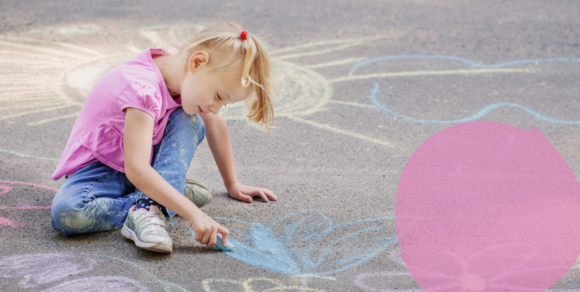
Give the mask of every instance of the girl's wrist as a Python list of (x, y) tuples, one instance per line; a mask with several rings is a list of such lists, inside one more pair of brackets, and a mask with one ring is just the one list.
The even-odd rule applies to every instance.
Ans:
[(197, 220), (205, 217), (208, 216), (208, 215), (204, 213), (205, 214), (196, 217), (191, 220), (188, 220), (188, 224), (191, 229), (193, 223)]
[(190, 225), (197, 219), (204, 216), (207, 216), (207, 214), (206, 214), (198, 208), (195, 209), (198, 209), (191, 212), (185, 217), (189, 224)]
[(236, 180), (232, 181), (234, 182), (229, 183), (225, 183), (225, 186), (228, 191), (229, 191), (229, 189), (237, 183), (239, 182)]

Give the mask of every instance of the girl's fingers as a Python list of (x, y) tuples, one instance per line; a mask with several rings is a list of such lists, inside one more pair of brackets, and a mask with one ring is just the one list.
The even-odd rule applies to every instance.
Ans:
[(200, 242), (203, 237), (203, 233), (201, 232), (195, 232), (196, 235), (195, 238), (196, 241)]
[(271, 191), (267, 189), (263, 189), (264, 193), (272, 200), (277, 200), (277, 196)]
[(245, 194), (241, 193), (240, 194), (238, 199), (242, 201), (249, 202), (247, 203), (252, 203), (253, 200), (251, 196), (243, 195)]
[(218, 228), (212, 228), (212, 232), (210, 233), (209, 242), (205, 245), (209, 248), (211, 248), (216, 244), (217, 238)]
[(266, 201), (264, 202), (269, 202), (269, 201), (266, 195), (262, 190), (258, 190), (258, 194), (262, 200)]
[(205, 232), (204, 232), (202, 240), (199, 242), (202, 244), (208, 244), (209, 241), (214, 228), (210, 227), (210, 229)]
[(221, 224), (218, 228), (218, 234), (219, 232), (222, 236), (222, 240), (221, 238), (222, 244), (223, 247), (227, 246), (227, 238), (229, 234), (229, 230), (224, 227), (222, 227)]

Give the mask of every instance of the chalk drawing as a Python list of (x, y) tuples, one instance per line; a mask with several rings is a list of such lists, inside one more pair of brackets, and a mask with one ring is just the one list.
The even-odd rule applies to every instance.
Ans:
[(272, 50), (268, 53), (271, 55), (278, 55), (282, 53), (286, 53), (290, 52), (292, 54), (296, 52), (302, 51), (306, 49), (322, 47), (323, 46), (330, 46), (348, 44), (356, 43), (359, 44), (364, 44), (368, 42), (395, 37), (395, 35), (389, 35), (387, 36), (381, 35), (377, 36), (371, 37), (353, 38), (349, 39), (328, 40), (313, 42), (308, 43), (279, 49)]
[(156, 275), (140, 265), (127, 260), (120, 259), (120, 258), (108, 255), (100, 254), (83, 254), (83, 255), (103, 258), (109, 261), (111, 260), (116, 261), (129, 266), (137, 271), (142, 273), (146, 275), (146, 277), (150, 279), (149, 281), (145, 281), (140, 283), (147, 283), (156, 284), (163, 287), (164, 291), (168, 292), (177, 291), (185, 292), (189, 291), (180, 285), (175, 283), (160, 279)]
[(12, 207), (0, 206), (0, 209), (5, 209), (22, 210), (30, 210), (45, 209), (49, 209), (52, 207), (50, 206), (24, 206)]
[(318, 68), (336, 66), (358, 62), (362, 60), (366, 60), (368, 58), (361, 57), (363, 58), (347, 58), (342, 60), (316, 64), (310, 65), (305, 65), (302, 67), (311, 69)]
[(63, 115), (58, 117), (50, 118), (34, 122), (27, 123), (27, 126), (34, 126), (39, 125), (50, 122), (64, 119), (73, 118), (77, 118), (80, 113), (80, 111), (73, 114), (67, 115)]
[(78, 291), (96, 291), (119, 292), (133, 291), (140, 292), (145, 292), (150, 290), (136, 281), (125, 277), (115, 276), (94, 276), (75, 280), (69, 281), (48, 289), (42, 290), (44, 292)]
[(64, 279), (70, 275), (75, 275), (91, 271), (95, 267), (101, 264), (97, 261), (87, 257), (73, 255), (68, 253), (48, 253), (45, 254), (14, 255), (0, 258), (0, 278), (14, 278), (21, 279), (18, 285), (22, 288), (32, 288)]
[(580, 63), (580, 59), (568, 58), (558, 58), (536, 59), (526, 59), (487, 65), (463, 58), (452, 56), (430, 55), (401, 55), (399, 56), (386, 56), (363, 61), (355, 64), (350, 70), (347, 75), (347, 77), (353, 77), (356, 70), (364, 66), (383, 61), (413, 59), (425, 59), (458, 61), (472, 66), (477, 68), (490, 69), (506, 67), (527, 64), (546, 63), (561, 62)]
[[(176, 284), (161, 280), (154, 274), (134, 263), (105, 255), (89, 255), (65, 253), (48, 253), (44, 254), (32, 254), (8, 256), (0, 258), (0, 278), (11, 278), (20, 279), (19, 287), (25, 289), (35, 288), (42, 285), (52, 284), (72, 276), (90, 273), (96, 267), (103, 264), (93, 257), (102, 257), (109, 261), (114, 260), (130, 266), (140, 272), (146, 274), (148, 279), (147, 283), (157, 284), (167, 292), (176, 291), (189, 291)], [(41, 291), (146, 291), (150, 291), (144, 284), (126, 277), (116, 276), (90, 276), (66, 281)]]
[[(95, 267), (103, 265), (101, 261), (94, 258), (101, 258), (107, 262), (115, 261), (131, 268), (144, 275), (149, 280), (141, 282), (126, 277), (116, 276), (89, 276), (66, 281), (41, 291), (92, 291), (91, 287), (98, 287), (98, 291), (149, 291), (145, 284), (151, 284), (161, 288), (167, 292), (178, 291), (185, 292), (189, 291), (180, 285), (161, 279), (140, 264), (108, 255), (96, 254), (48, 253), (44, 254), (32, 254), (8, 256), (0, 258), (0, 279), (7, 278), (20, 279), (19, 288), (29, 289), (58, 282), (76, 275), (85, 275), (92, 272)], [(335, 281), (335, 277), (308, 274), (304, 274), (281, 279), (274, 279), (263, 277), (256, 277), (243, 280), (223, 279), (205, 279), (200, 283), (204, 291), (221, 291), (213, 289), (211, 284), (228, 283), (240, 286), (246, 292), (255, 292), (260, 291), (251, 285), (264, 281), (276, 285), (261, 291), (275, 291), (279, 290), (292, 291), (326, 291), (309, 287), (309, 281)]]
[[(276, 117), (285, 117), (294, 116), (299, 117), (311, 115), (321, 111), (327, 103), (331, 100), (332, 94), (332, 88), (329, 82), (320, 74), (312, 70), (284, 61), (277, 59), (273, 59), (281, 74), (279, 83), (282, 99), (275, 101), (274, 105)], [(244, 113), (244, 107), (243, 103), (237, 103), (221, 109), (220, 113), (225, 119), (232, 120), (243, 120), (247, 119)]]
[(0, 225), (12, 227), (17, 227), (24, 226), (24, 224), (19, 223), (15, 221), (5, 218), (1, 216), (0, 217)]
[(276, 291), (280, 290), (289, 291), (313, 291), (322, 292), (326, 290), (315, 289), (307, 286), (306, 279), (318, 279), (335, 281), (336, 279), (332, 277), (313, 275), (299, 275), (297, 276), (292, 276), (295, 278), (300, 278), (301, 282), (300, 286), (293, 284), (285, 284), (282, 280), (276, 279), (267, 278), (263, 277), (251, 278), (244, 280), (220, 279), (207, 279), (202, 282), (202, 286), (205, 292), (216, 292), (220, 290), (214, 290), (210, 287), (212, 283), (227, 283), (237, 285), (242, 288), (244, 292), (257, 292), (256, 288), (252, 287), (252, 283), (259, 282), (267, 282), (276, 286), (262, 291)]
[[(563, 267), (544, 267), (541, 271), (533, 269), (521, 270), (522, 264), (530, 258), (535, 257), (534, 247), (526, 244), (513, 244), (502, 246), (494, 246), (481, 251), (471, 256), (467, 259), (462, 258), (450, 251), (442, 251), (451, 258), (455, 259), (458, 263), (457, 271), (462, 271), (463, 275), (450, 275), (433, 272), (423, 269), (418, 273), (413, 275), (416, 277), (423, 277), (436, 278), (441, 280), (442, 284), (439, 286), (427, 287), (432, 291), (460, 289), (472, 289), (468, 291), (482, 291), (486, 288), (497, 289), (510, 289), (516, 291), (538, 290), (525, 287), (513, 287), (495, 282), (500, 281), (509, 275), (526, 273), (531, 272), (542, 272), (554, 269), (560, 269)], [(485, 278), (475, 272), (477, 270), (475, 266), (478, 264), (477, 257), (487, 252), (495, 253), (498, 249), (518, 246), (530, 250), (528, 257), (521, 262), (515, 263), (503, 271), (499, 271), (493, 277)], [(413, 277), (408, 271), (401, 271), (397, 270), (363, 273), (356, 276), (354, 280), (354, 284), (365, 291), (393, 292), (398, 291), (423, 292), (423, 289), (412, 289), (408, 290), (394, 289), (396, 287), (382, 288), (372, 287), (364, 282), (366, 279), (375, 278), (383, 278), (390, 281), (382, 281), (383, 283), (392, 282), (391, 280), (402, 276), (408, 277), (407, 281)], [(391, 250), (388, 257), (394, 262), (406, 268), (400, 249), (396, 248)], [(580, 291), (576, 289), (552, 289), (545, 291), (562, 292), (576, 292)]]
[[(5, 194), (13, 190), (13, 187), (8, 185), (24, 185), (29, 186), (50, 190), (56, 192), (58, 191), (58, 189), (42, 185), (25, 182), (19, 182), (0, 180), (0, 190), (2, 190), (1, 194)], [(0, 209), (4, 209), (25, 210), (48, 209), (50, 209), (51, 206), (0, 206)]]
[(364, 44), (364, 42), (353, 42), (351, 43), (350, 43), (339, 46), (332, 48), (315, 51), (290, 54), (276, 57), (279, 59), (285, 59), (301, 57), (312, 56), (317, 55), (326, 54), (342, 50), (356, 46)]
[[(63, 43), (37, 40), (26, 38), (0, 37), (0, 51), (6, 47), (5, 54), (0, 54), (0, 63), (7, 63), (7, 70), (19, 70), (20, 74), (16, 75), (12, 72), (0, 72), (0, 80), (10, 80), (6, 89), (0, 96), (0, 100), (10, 103), (3, 106), (0, 102), (0, 120), (47, 112), (53, 112), (67, 108), (82, 106), (82, 101), (69, 96), (63, 88), (65, 85), (76, 89), (84, 95), (109, 69), (133, 57), (135, 53), (135, 47), (121, 44), (117, 51), (122, 53), (107, 55), (85, 48)], [(286, 97), (275, 104), (277, 117), (282, 117), (286, 115), (303, 116), (318, 112), (332, 98), (332, 88), (324, 77), (312, 70), (281, 60), (292, 58), (306, 49), (314, 48), (319, 50), (305, 52), (311, 55), (340, 50), (347, 47), (357, 46), (369, 41), (385, 38), (384, 36), (314, 43), (271, 51), (275, 55), (274, 60), (281, 73), (281, 95)], [(78, 111), (27, 122), (29, 126), (37, 126), (57, 121), (77, 117)], [(243, 113), (243, 105), (240, 103), (222, 110), (221, 114), (227, 119), (247, 119)], [(151, 29), (141, 29), (137, 32), (153, 43), (163, 44), (158, 31)], [(29, 61), (31, 65), (24, 68), (19, 65)], [(361, 60), (357, 58), (347, 61), (351, 63)], [(319, 47), (338, 46), (320, 50)], [(17, 82), (29, 84), (26, 86), (18, 85)], [(32, 99), (36, 103), (29, 103)]]
[(104, 55), (93, 50), (73, 45), (68, 43), (44, 41), (36, 39), (11, 37), (3, 36), (0, 40), (0, 62), (4, 70), (17, 71), (21, 74), (3, 71), (0, 75), (1, 79), (8, 82), (0, 95), (0, 120), (42, 113), (48, 113), (71, 107), (81, 107), (83, 103), (70, 97), (63, 88), (65, 73), (77, 64), (81, 64), (96, 58), (100, 58)]
[[(290, 119), (322, 130), (388, 147), (394, 147), (393, 142), (375, 138), (371, 136), (342, 129), (336, 126), (320, 124), (306, 118), (326, 109), (326, 105), (331, 101), (333, 93), (331, 82), (357, 78), (369, 78), (395, 76), (415, 76), (429, 74), (463, 74), (532, 72), (531, 69), (507, 68), (498, 68), (517, 64), (513, 62), (493, 65), (483, 65), (461, 58), (441, 56), (397, 56), (367, 59), (361, 57), (353, 58), (344, 58), (326, 63), (299, 65), (283, 60), (333, 53), (358, 46), (367, 45), (379, 40), (396, 37), (396, 35), (381, 35), (369, 37), (313, 42), (269, 51), (281, 75), (279, 79), (282, 99), (275, 102), (276, 117)], [(107, 55), (90, 49), (59, 42), (37, 41), (29, 38), (0, 38), (0, 48), (7, 47), (5, 60), (0, 53), (0, 62), (27, 62), (32, 60), (30, 70), (24, 70), (20, 77), (14, 77), (14, 72), (4, 74), (0, 73), (0, 80), (17, 79), (9, 82), (29, 82), (27, 76), (37, 76), (43, 70), (54, 70), (41, 75), (43, 82), (26, 89), (34, 91), (20, 93), (17, 100), (14, 95), (16, 90), (22, 90), (22, 86), (9, 87), (7, 92), (0, 94), (0, 100), (8, 100), (10, 104), (4, 107), (0, 104), (0, 120), (44, 113), (53, 113), (51, 117), (44, 117), (28, 122), (27, 126), (37, 126), (77, 117), (79, 112), (54, 115), (55, 111), (82, 106), (82, 101), (68, 96), (62, 87), (66, 85), (76, 89), (84, 96), (103, 74), (111, 68), (132, 57), (140, 49), (128, 44), (119, 44), (118, 54)], [(475, 66), (479, 69), (437, 71), (433, 72), (421, 71), (380, 73), (379, 76), (353, 76), (355, 70), (367, 64), (393, 59), (422, 58), (458, 60)], [(312, 69), (343, 65), (356, 63), (345, 78), (329, 80)], [(137, 29), (138, 33), (154, 44), (164, 44), (159, 30), (170, 28), (167, 26), (152, 26)], [(243, 103), (238, 103), (223, 109), (219, 112), (228, 120), (246, 120)], [(51, 59), (44, 59), (48, 50), (55, 53), (50, 55)], [(197, 30), (205, 25), (193, 25)], [(43, 88), (50, 88), (39, 94)], [(34, 84), (39, 83), (36, 77)]]
[(94, 34), (98, 33), (101, 29), (98, 25), (86, 24), (84, 25), (69, 26), (55, 27), (47, 27), (39, 29), (32, 29), (29, 33), (44, 34), (50, 34), (73, 35), (87, 35)]
[[(560, 58), (520, 60), (487, 65), (463, 58), (451, 56), (421, 55), (388, 56), (370, 59), (361, 57), (341, 58), (330, 62), (301, 64), (288, 62), (287, 60), (324, 54), (339, 53), (346, 49), (373, 44), (374, 42), (400, 36), (393, 34), (357, 38), (319, 41), (271, 50), (269, 52), (280, 73), (280, 86), (282, 99), (275, 101), (274, 105), (277, 118), (286, 118), (324, 131), (395, 149), (402, 150), (395, 142), (376, 138), (370, 133), (366, 134), (343, 129), (339, 126), (320, 123), (307, 118), (327, 109), (329, 103), (351, 106), (364, 107), (355, 103), (332, 101), (333, 90), (332, 82), (351, 80), (405, 76), (444, 75), (453, 74), (465, 75), (476, 74), (515, 74), (536, 72), (538, 68), (513, 68), (521, 65), (554, 62), (580, 63), (580, 59)], [(24, 117), (35, 117), (25, 125), (33, 127), (75, 118), (78, 114), (82, 101), (67, 95), (62, 86), (74, 88), (83, 96), (98, 80), (109, 69), (127, 60), (142, 49), (126, 43), (112, 44), (119, 53), (107, 54), (91, 49), (66, 43), (43, 41), (19, 37), (0, 37), (0, 63), (6, 62), (8, 66), (4, 70), (19, 70), (20, 75), (14, 77), (16, 72), (0, 71), (0, 80), (16, 79), (9, 82), (29, 82), (30, 76), (36, 76), (34, 82), (39, 84), (27, 87), (10, 85), (0, 95), (0, 101), (6, 101), (9, 105), (4, 105), (0, 102), (0, 120)], [(473, 67), (435, 71), (427, 71), (387, 72), (363, 75), (356, 75), (357, 70), (367, 65), (385, 61), (400, 60), (406, 59), (431, 60), (443, 60)], [(561, 121), (543, 116), (517, 104), (501, 103), (487, 106), (471, 117), (452, 121), (437, 121), (409, 118), (409, 121), (428, 123), (450, 123), (467, 121), (500, 107), (515, 107), (546, 121), (577, 125), (580, 121)], [(135, 31), (153, 44), (163, 44), (161, 33), (175, 34), (170, 25), (158, 25), (146, 27), (133, 28), (119, 33)], [(355, 63), (344, 77), (330, 80), (314, 70), (333, 66), (349, 65)], [(219, 113), (229, 120), (246, 120), (242, 102), (222, 109)], [(376, 100), (375, 107), (398, 117), (407, 117), (388, 110)], [(189, 26), (199, 30), (207, 24), (194, 24)], [(30, 68), (15, 65), (23, 62), (31, 62)], [(48, 51), (57, 53), (47, 54)]]
[(384, 73), (380, 73), (361, 75), (349, 77), (345, 77), (328, 80), (333, 83), (345, 81), (360, 80), (377, 78), (392, 77), (405, 77), (428, 76), (462, 75), (488, 74), (495, 73), (533, 73), (539, 71), (532, 69), (510, 69), (506, 68), (504, 69), (468, 69), (446, 70), (424, 71), (425, 70), (411, 71), (396, 72)]
[(379, 110), (410, 122), (429, 124), (451, 124), (475, 121), (483, 117), (493, 110), (506, 107), (516, 108), (522, 110), (536, 119), (556, 124), (569, 125), (576, 125), (580, 124), (580, 120), (572, 121), (564, 121), (545, 116), (538, 113), (529, 108), (513, 103), (506, 102), (489, 104), (470, 116), (461, 119), (451, 120), (435, 120), (419, 119), (400, 114), (384, 106), (376, 99), (379, 92), (379, 85), (375, 82), (371, 91), (370, 92), (370, 100)]
[(343, 105), (348, 106), (352, 106), (365, 108), (374, 109), (375, 107), (376, 106), (366, 104), (362, 104), (360, 103), (343, 101), (331, 100), (330, 103)]
[(0, 185), (0, 194), (4, 194), (7, 193), (12, 190), (12, 187), (3, 185)]
[(57, 161), (58, 163), (59, 159), (54, 158), (50, 158), (34, 156), (17, 152), (15, 151), (3, 149), (0, 148), (0, 152), (3, 152), (8, 153), (22, 157), (29, 158), (37, 159), (42, 160)]
[(332, 127), (327, 124), (323, 125), (304, 119), (299, 118), (294, 116), (286, 116), (290, 119), (299, 122), (303, 123), (322, 129), (330, 131), (336, 133), (360, 139), (369, 142), (374, 143), (392, 148), (395, 147), (392, 142), (384, 141), (366, 136), (361, 134), (349, 131), (344, 130), (334, 127)]
[(394, 217), (386, 217), (358, 220), (342, 224), (335, 224), (321, 212), (316, 210), (306, 210), (290, 214), (266, 224), (258, 222), (251, 223), (232, 218), (214, 218), (224, 222), (224, 226), (230, 229), (232, 235), (227, 239), (237, 247), (226, 255), (252, 265), (276, 272), (293, 275), (304, 274), (322, 275), (342, 271), (363, 264), (396, 243), (397, 241), (394, 229)]
[[(25, 182), (16, 182), (12, 181), (0, 180), (0, 184), (5, 184), (24, 185), (31, 186), (46, 189), (51, 190), (57, 192), (58, 190), (58, 189), (51, 187), (37, 184)], [(6, 190), (7, 188), (5, 187), (2, 189)], [(12, 189), (10, 186), (10, 190)], [(4, 191), (3, 193), (5, 193)]]
[[(0, 58), (0, 63), (13, 61), (19, 64), (30, 61), (31, 67), (10, 83), (14, 88), (9, 88), (4, 94), (0, 93), (0, 100), (10, 101), (10, 106), (3, 108), (0, 104), (0, 120), (25, 116), (82, 106), (82, 102), (67, 96), (62, 87), (65, 84), (76, 89), (84, 95), (108, 69), (134, 56), (136, 47), (125, 45), (118, 50), (126, 53), (107, 55), (85, 48), (64, 43), (41, 41), (31, 39), (6, 37), (4, 42), (0, 37), (0, 44), (10, 49), (6, 51), (9, 58), (5, 59)], [(321, 111), (332, 98), (332, 87), (325, 77), (305, 66), (296, 65), (282, 60), (292, 58), (317, 55), (335, 52), (393, 36), (376, 36), (361, 38), (315, 42), (271, 51), (273, 59), (282, 75), (280, 79), (281, 94), (284, 98), (275, 103), (276, 117), (289, 117), (295, 121), (339, 134), (386, 146), (392, 146), (390, 142), (376, 139), (357, 133), (315, 123), (301, 118)], [(242, 102), (223, 109), (219, 112), (227, 119), (245, 120)], [(163, 42), (157, 30), (168, 26), (154, 26), (138, 29), (139, 34), (157, 45)], [(28, 122), (26, 126), (37, 126), (78, 116), (78, 111)], [(14, 85), (15, 80), (20, 82), (31, 79), (26, 76), (38, 76), (38, 72), (45, 72), (42, 77), (43, 82), (37, 84), (39, 78), (34, 78), (34, 86), (27, 86), (28, 92), (21, 92), (17, 99), (14, 93), (23, 87)], [(363, 58), (349, 58), (342, 60), (320, 64), (315, 64), (310, 67), (319, 68), (359, 62)], [(0, 81), (15, 77), (13, 73), (0, 74)], [(58, 52), (50, 55), (50, 59), (45, 59), (47, 50)], [(35, 100), (37, 104), (29, 104), (29, 100)], [(192, 25), (197, 29), (204, 26)], [(78, 74), (80, 70), (86, 74)], [(12, 50), (18, 47), (18, 51)]]

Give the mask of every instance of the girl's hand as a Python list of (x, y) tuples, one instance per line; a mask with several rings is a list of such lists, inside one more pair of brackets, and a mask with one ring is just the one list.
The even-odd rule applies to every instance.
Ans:
[(277, 196), (271, 191), (267, 189), (258, 187), (247, 186), (240, 183), (236, 181), (236, 182), (227, 187), (228, 192), (230, 197), (239, 200), (251, 203), (253, 199), (251, 198), (258, 196), (265, 202), (269, 202), (269, 198), (275, 201), (277, 200)]
[(229, 234), (229, 230), (222, 226), (211, 218), (206, 215), (205, 216), (188, 222), (191, 229), (195, 232), (196, 236), (195, 239), (202, 244), (205, 244), (208, 248), (212, 248), (216, 244), (217, 240), (217, 235), (219, 232), (222, 236), (222, 245), (225, 246), (227, 245), (227, 238)]

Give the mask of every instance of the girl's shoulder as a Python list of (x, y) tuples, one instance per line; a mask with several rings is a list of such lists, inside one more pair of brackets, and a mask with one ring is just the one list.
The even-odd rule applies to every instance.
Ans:
[(89, 96), (94, 95), (104, 96), (104, 94), (116, 97), (124, 91), (130, 90), (132, 84), (138, 84), (143, 87), (147, 87), (153, 90), (158, 91), (160, 95), (165, 89), (162, 75), (157, 68), (151, 56), (152, 52), (150, 48), (141, 53), (111, 70), (102, 77), (93, 88)]

